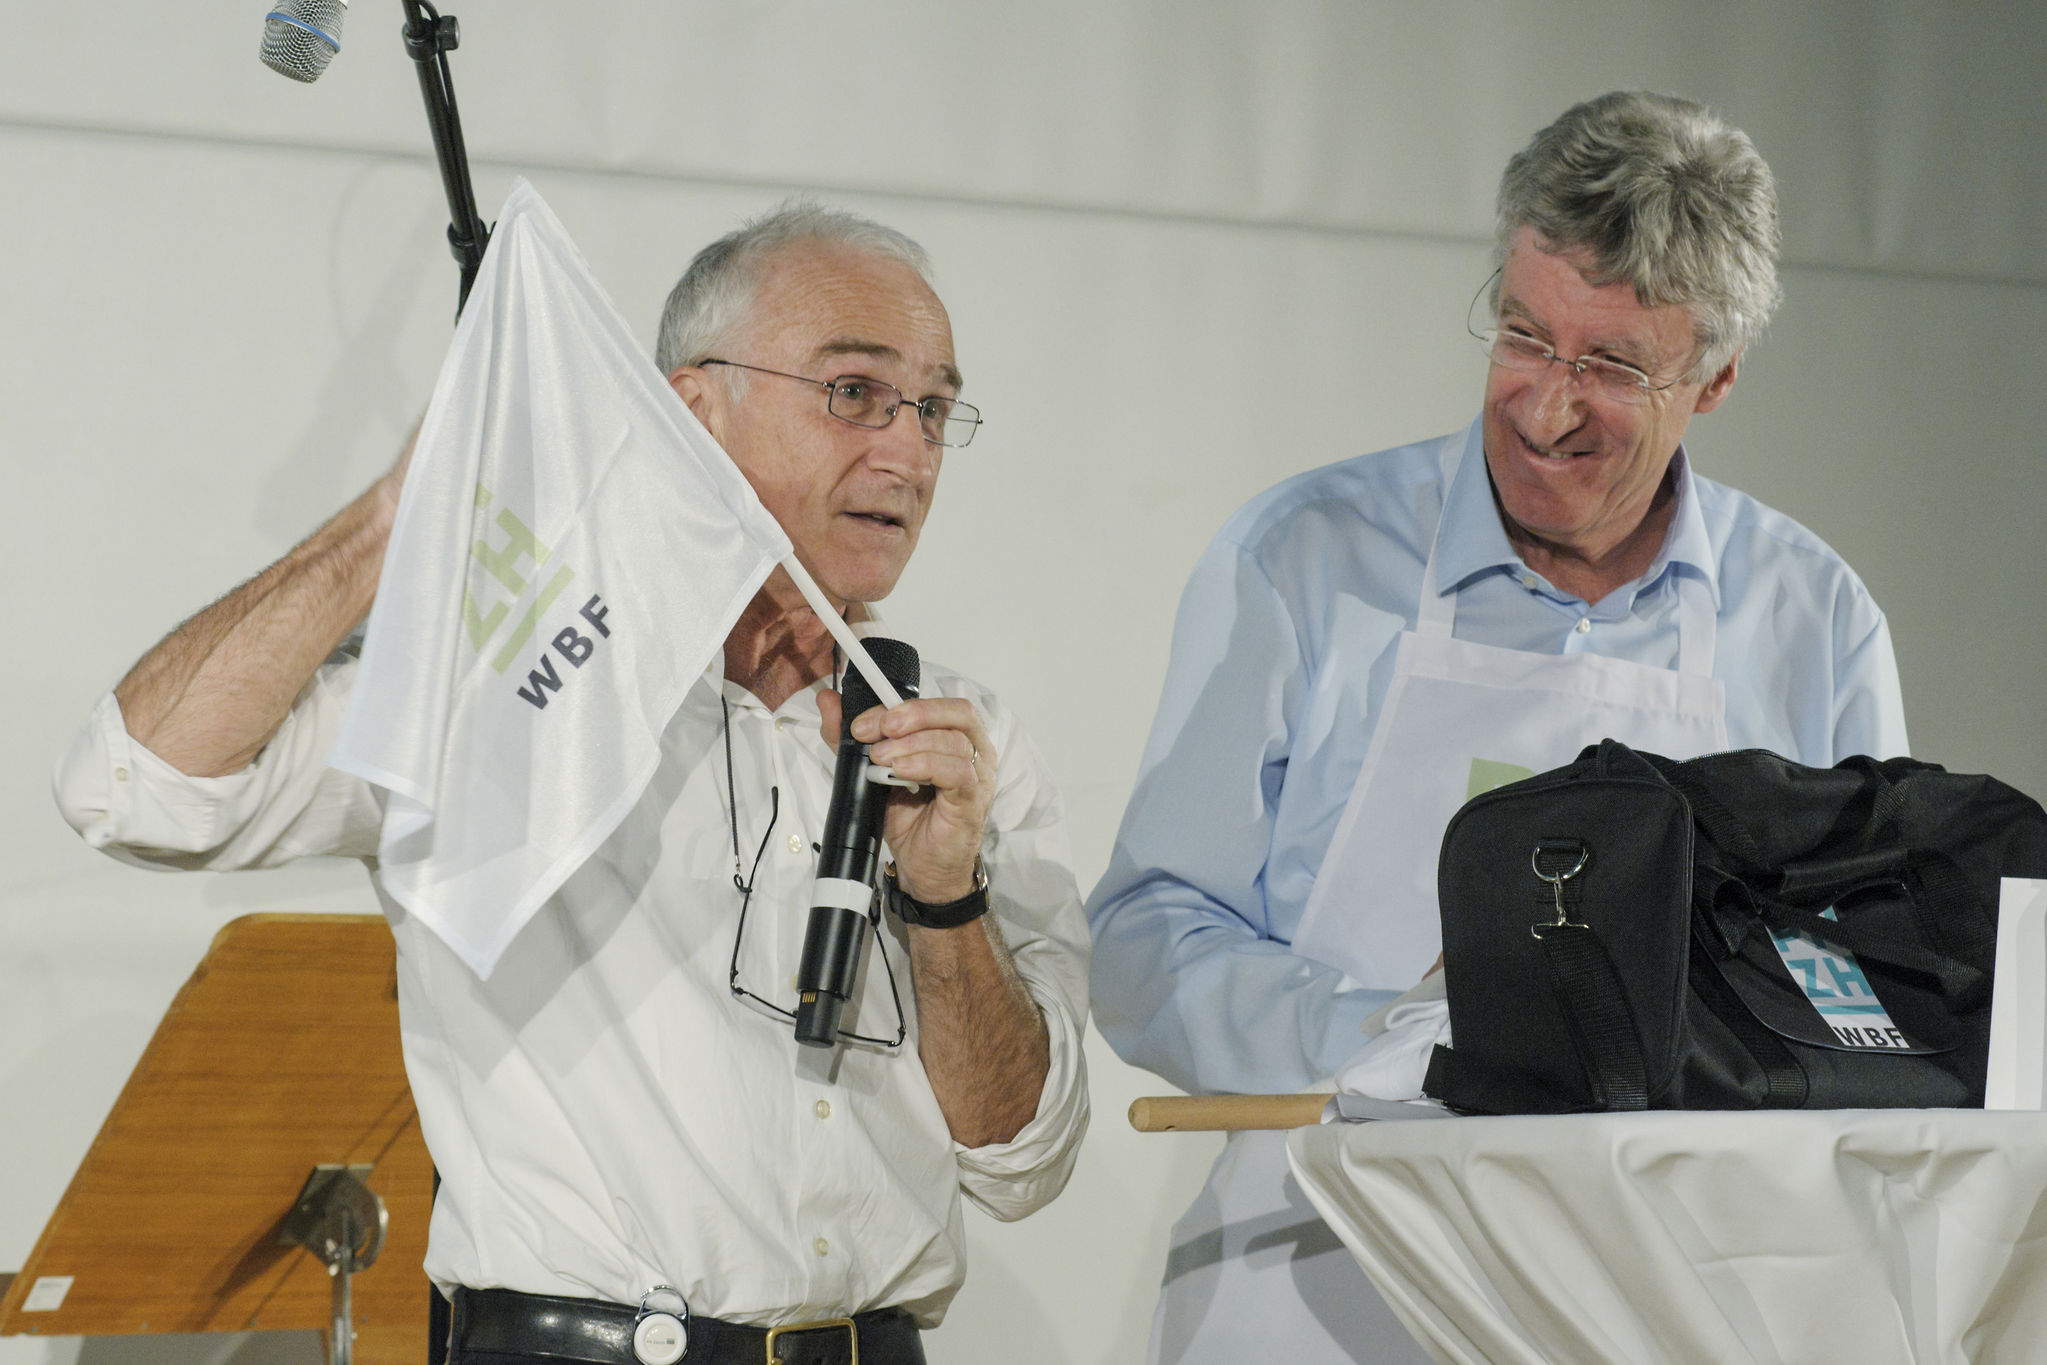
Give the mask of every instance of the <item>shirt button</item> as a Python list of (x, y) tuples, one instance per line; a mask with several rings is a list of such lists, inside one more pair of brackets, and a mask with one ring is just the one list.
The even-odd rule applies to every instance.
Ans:
[(1537, 579), (1531, 574), (1525, 574), (1521, 577), (1520, 582), (1523, 587), (1532, 591), (1537, 587)]
[(1591, 627), (1590, 618), (1580, 618), (1577, 622), (1574, 628), (1575, 632), (1581, 634), (1588, 633)]
[(821, 1236), (814, 1239), (813, 1248), (818, 1257), (828, 1256), (830, 1248), (827, 1239)]
[(113, 771), (113, 775), (116, 781), (123, 782), (127, 781), (129, 776), (128, 770), (124, 767), (116, 767)]
[(814, 1112), (819, 1120), (828, 1119), (831, 1113), (831, 1106), (827, 1100), (819, 1099), (814, 1103)]
[(792, 854), (798, 854), (802, 852), (804, 847), (804, 841), (799, 833), (791, 833), (787, 839), (787, 847)]

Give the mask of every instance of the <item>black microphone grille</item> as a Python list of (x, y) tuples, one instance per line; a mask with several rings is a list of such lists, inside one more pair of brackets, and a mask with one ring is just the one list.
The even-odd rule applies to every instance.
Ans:
[(266, 16), (260, 56), (266, 66), (294, 80), (309, 83), (316, 80), (339, 49), (343, 22), (346, 16), (346, 0), (279, 0)]
[[(901, 641), (883, 637), (868, 637), (861, 642), (878, 665), (886, 678), (906, 698), (918, 695), (920, 684), (920, 659), (915, 647)], [(843, 713), (847, 721), (880, 704), (878, 696), (864, 675), (849, 662), (842, 680)]]

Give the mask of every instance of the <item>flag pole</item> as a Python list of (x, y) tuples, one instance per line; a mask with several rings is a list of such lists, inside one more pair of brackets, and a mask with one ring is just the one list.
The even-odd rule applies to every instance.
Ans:
[(877, 697), (888, 707), (900, 706), (904, 700), (837, 611), (832, 606), (793, 551), (778, 562), (787, 570), (800, 592), (844, 652), (850, 666), (856, 667), (872, 687)]

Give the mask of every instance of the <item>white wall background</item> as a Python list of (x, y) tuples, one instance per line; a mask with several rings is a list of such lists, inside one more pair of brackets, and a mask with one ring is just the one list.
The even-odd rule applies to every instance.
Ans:
[[(1242, 498), (1292, 471), (1459, 426), (1475, 412), (1483, 361), (1460, 324), (1487, 265), (1491, 194), (1504, 158), (1571, 101), (1620, 85), (1668, 89), (1713, 102), (1752, 133), (1782, 182), (1789, 301), (1726, 408), (1691, 429), (1700, 467), (1803, 519), (1855, 564), (1892, 617), (1917, 754), (2047, 795), (2044, 330), (2047, 313), (2047, 10), (2027, 3), (1394, 3), (1384, 0), (1053, 0), (1004, 7), (923, 0), (741, 0), (568, 6), (537, 0), (449, 1), (465, 27), (454, 75), (486, 217), (519, 173), (545, 193), (627, 315), (650, 337), (664, 291), (696, 246), (798, 187), (901, 225), (933, 250), (972, 397), (991, 423), (947, 468), (937, 512), (889, 614), (911, 640), (1003, 689), (1034, 729), (1070, 796), (1082, 884), (1100, 874), (1157, 694), (1177, 592), (1202, 543)], [(428, 394), (454, 307), (444, 208), (397, 5), (357, 0), (341, 58), (315, 87), (284, 82), (255, 61), (263, 4), (0, 4), (0, 436), (10, 497), (0, 602), (0, 1271), (19, 1268), (163, 1010), (219, 924), (255, 909), (375, 909), (352, 863), (229, 876), (143, 874), (98, 857), (63, 828), (46, 794), (49, 765), (93, 699), (174, 622), (285, 549), (381, 470)], [(1131, 1134), (1123, 1108), (1161, 1086), (1093, 1041), (1096, 1124), (1069, 1194), (1020, 1226), (975, 1221), (972, 1275), (931, 1349), (938, 1361), (1139, 1359), (1166, 1235), (1214, 1150), (1206, 1139)], [(278, 1359), (284, 1341), (5, 1339), (0, 1365)]]

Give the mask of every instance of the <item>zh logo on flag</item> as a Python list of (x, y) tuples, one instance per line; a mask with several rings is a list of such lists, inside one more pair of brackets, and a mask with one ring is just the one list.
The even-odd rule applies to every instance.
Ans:
[[(483, 579), (473, 572), (465, 586), (462, 613), (468, 639), (480, 654), (547, 565), (550, 551), (509, 506), (498, 510), (494, 526), (506, 537), (500, 546), (479, 538), (471, 548), (471, 560), (484, 571)], [(572, 567), (557, 564), (490, 663), (501, 675), (532, 638), (538, 620), (575, 576)], [(578, 670), (593, 656), (597, 640), (611, 635), (601, 597), (593, 594), (578, 612), (596, 634), (584, 635), (572, 625), (555, 634), (551, 646)], [(540, 710), (546, 707), (551, 692), (559, 691), (564, 680), (551, 655), (543, 651), (525, 686), (518, 687), (518, 696)], [(477, 603), (478, 582), (494, 581), (511, 595), (483, 610)], [(475, 505), (480, 511), (490, 508), (494, 498), (480, 482), (476, 488)], [(531, 563), (531, 577), (521, 569), (522, 561)]]
[[(1803, 934), (1771, 934), (1783, 962), (1841, 1046), (1859, 1050), (1905, 1050), (1913, 1046), (1892, 1020), (1852, 955), (1844, 956)], [(1821, 913), (1825, 919), (1838, 918), (1831, 907)]]

